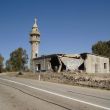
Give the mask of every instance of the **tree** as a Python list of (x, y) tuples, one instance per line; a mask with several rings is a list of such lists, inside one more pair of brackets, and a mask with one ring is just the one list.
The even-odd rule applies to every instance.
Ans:
[(10, 60), (7, 60), (6, 63), (6, 71), (12, 71), (12, 68)]
[(0, 53), (0, 73), (1, 73), (3, 69), (3, 64), (4, 58)]
[(26, 52), (27, 51), (21, 48), (19, 48), (15, 50), (10, 54), (10, 59), (6, 61), (6, 66), (7, 70), (16, 71), (20, 71), (25, 69), (25, 65), (27, 64), (28, 60), (28, 56)]
[(96, 54), (108, 57), (110, 60), (110, 40), (108, 41), (99, 41), (95, 44), (92, 46), (92, 51), (95, 55)]

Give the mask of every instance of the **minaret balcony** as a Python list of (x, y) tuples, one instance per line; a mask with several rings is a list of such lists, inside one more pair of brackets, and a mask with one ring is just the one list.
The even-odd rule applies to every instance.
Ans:
[(32, 33), (31, 31), (30, 36), (36, 35), (40, 36), (40, 33), (37, 31), (33, 32)]
[(37, 37), (30, 37), (30, 42), (40, 42), (40, 37), (35, 38)]

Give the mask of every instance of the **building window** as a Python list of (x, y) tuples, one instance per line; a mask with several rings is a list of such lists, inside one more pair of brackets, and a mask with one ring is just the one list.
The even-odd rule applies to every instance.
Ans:
[(107, 63), (104, 63), (104, 69), (107, 69)]
[(98, 73), (98, 64), (95, 64), (95, 73)]

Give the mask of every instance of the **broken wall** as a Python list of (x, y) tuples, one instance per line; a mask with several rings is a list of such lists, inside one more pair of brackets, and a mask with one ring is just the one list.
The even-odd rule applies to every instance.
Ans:
[(64, 57), (60, 57), (61, 61), (65, 64), (66, 68), (66, 70), (75, 71), (75, 70), (79, 70), (79, 67), (82, 63), (83, 65), (83, 60), (80, 58), (76, 58)]

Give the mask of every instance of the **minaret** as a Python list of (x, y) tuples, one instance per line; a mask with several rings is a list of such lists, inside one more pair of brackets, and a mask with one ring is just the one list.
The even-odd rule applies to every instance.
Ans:
[(33, 59), (38, 57), (38, 53), (40, 40), (40, 35), (37, 24), (37, 20), (35, 17), (35, 21), (34, 24), (32, 28), (32, 30), (30, 34), (30, 41), (29, 41), (31, 45), (31, 66), (30, 64), (32, 70), (33, 60)]

